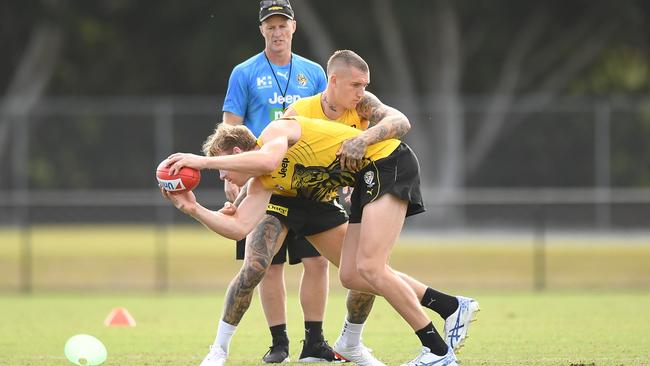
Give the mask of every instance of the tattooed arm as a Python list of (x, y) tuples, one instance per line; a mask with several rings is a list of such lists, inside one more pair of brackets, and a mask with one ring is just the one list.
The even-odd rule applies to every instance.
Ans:
[(369, 120), (369, 129), (365, 131), (359, 136), (369, 145), (388, 139), (393, 138), (399, 139), (409, 131), (411, 126), (407, 117), (400, 111), (384, 104), (373, 94), (366, 91), (364, 96), (357, 105), (356, 110), (360, 117)]
[(383, 104), (378, 98), (371, 93), (366, 91), (364, 97), (357, 105), (356, 109), (359, 116), (369, 121), (369, 128), (358, 136), (344, 142), (338, 152), (341, 161), (341, 165), (343, 169), (355, 171), (360, 168), (367, 146), (389, 139), (394, 138), (398, 139), (405, 135), (410, 129), (410, 123), (407, 117), (402, 113), (396, 109)]

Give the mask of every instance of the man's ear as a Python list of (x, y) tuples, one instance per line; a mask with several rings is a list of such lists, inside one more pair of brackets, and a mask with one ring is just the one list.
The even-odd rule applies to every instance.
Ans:
[(240, 148), (236, 146), (233, 149), (233, 154), (239, 154), (243, 152), (244, 151)]
[(336, 74), (332, 73), (329, 77), (328, 83), (333, 85), (337, 85), (336, 84), (337, 79)]

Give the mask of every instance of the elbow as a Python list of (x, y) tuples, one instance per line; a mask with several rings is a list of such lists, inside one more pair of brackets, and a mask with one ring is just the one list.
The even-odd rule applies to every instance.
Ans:
[(246, 238), (247, 235), (248, 234), (242, 231), (238, 231), (228, 238), (233, 240), (235, 241), (239, 241)]
[(403, 125), (402, 129), (405, 135), (409, 130), (410, 132), (411, 127), (411, 123), (410, 122), (406, 116), (404, 116), (402, 125)]
[(206, 227), (217, 234), (229, 239), (235, 240), (237, 241), (245, 238), (248, 233), (253, 228), (248, 228), (245, 224), (239, 221), (236, 216), (225, 215), (219, 212), (217, 212), (218, 219), (207, 223), (202, 221)]
[(411, 124), (407, 117), (403, 114), (401, 119), (400, 117), (400, 123), (396, 124), (395, 135), (394, 133), (394, 138), (400, 139), (408, 133), (411, 128)]
[(247, 235), (248, 233), (241, 226), (237, 226), (232, 228), (228, 232), (224, 233), (223, 232), (223, 236), (229, 239), (237, 241), (244, 239)]
[(260, 173), (263, 174), (268, 174), (274, 172), (276, 168), (280, 165), (281, 161), (277, 159), (269, 157), (265, 159), (264, 158), (260, 165)]
[(255, 223), (251, 221), (238, 219), (231, 227), (231, 232), (229, 238), (237, 241), (243, 239), (254, 229)]

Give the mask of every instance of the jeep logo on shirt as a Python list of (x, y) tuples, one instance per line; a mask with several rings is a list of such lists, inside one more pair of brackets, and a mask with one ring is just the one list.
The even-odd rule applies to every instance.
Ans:
[(290, 105), (291, 104), (297, 100), (301, 98), (301, 96), (299, 95), (288, 95), (284, 97), (276, 92), (274, 92), (273, 97), (268, 99), (269, 104), (281, 104), (286, 103)]
[(286, 156), (285, 158), (283, 158), (281, 165), (281, 170), (280, 168), (279, 174), (284, 178), (286, 177), (287, 171), (288, 166), (290, 161), (289, 160)]

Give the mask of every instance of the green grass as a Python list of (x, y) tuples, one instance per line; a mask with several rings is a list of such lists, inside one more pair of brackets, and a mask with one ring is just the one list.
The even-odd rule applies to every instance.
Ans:
[[(105, 365), (198, 365), (214, 337), (223, 297), (216, 295), (183, 294), (163, 295), (89, 295), (65, 294), (12, 295), (0, 297), (0, 308), (3, 312), (0, 322), (0, 365), (14, 366), (69, 365), (62, 352), (65, 341), (74, 334), (87, 333), (100, 338), (108, 348), (109, 356)], [(484, 291), (468, 293), (480, 300), (482, 309), (478, 322), (473, 323), (467, 345), (459, 355), (463, 366), (484, 365), (613, 365), (650, 365), (650, 295), (632, 292), (555, 292), (545, 293)], [(375, 354), (389, 365), (398, 365), (416, 355), (419, 345), (417, 339), (409, 328), (383, 300), (378, 300), (364, 332), (364, 342), (374, 349)], [(230, 365), (259, 365), (270, 339), (257, 297), (237, 330), (231, 348)], [(336, 291), (330, 298), (325, 327), (327, 339), (334, 341), (339, 331), (344, 311), (343, 292)], [(292, 360), (300, 353), (301, 317), (296, 296), (292, 294), (288, 301), (289, 327)], [(102, 323), (110, 309), (117, 306), (125, 306), (137, 320), (136, 328), (107, 328)], [(434, 324), (441, 330), (441, 322), (434, 318)]]
[[(171, 227), (162, 232), (151, 226), (132, 226), (106, 225), (102, 226), (36, 226), (27, 234), (14, 229), (0, 228), (0, 290), (17, 291), (21, 286), (21, 249), (26, 237), (31, 244), (32, 262), (32, 287), (36, 290), (125, 289), (138, 291), (155, 289), (159, 280), (157, 250), (161, 242), (166, 251), (167, 287), (172, 290), (211, 290), (225, 288), (242, 263), (234, 260), (234, 243), (216, 235), (199, 225), (179, 226)], [(529, 290), (533, 285), (533, 237), (525, 235), (476, 236), (457, 236), (403, 237), (395, 248), (391, 260), (393, 267), (404, 271), (426, 283), (441, 284), (448, 288), (485, 290), (492, 289)], [(616, 237), (580, 236), (572, 237), (547, 235), (546, 268), (546, 281), (548, 289), (650, 289), (650, 240), (646, 237)], [(289, 266), (286, 278), (289, 287), (295, 289), (301, 266)], [(337, 283), (336, 270), (331, 270), (331, 283)]]
[[(197, 225), (171, 227), (159, 232), (154, 226), (37, 226), (26, 232), (10, 228), (0, 229), (0, 366), (21, 366), (70, 365), (63, 355), (64, 342), (72, 335), (85, 332), (99, 337), (107, 346), (110, 355), (106, 365), (198, 365), (214, 338), (223, 303), (224, 289), (242, 263), (233, 260), (234, 244)], [(556, 365), (561, 366), (650, 365), (650, 240), (644, 237), (570, 236), (547, 235), (546, 280), (548, 291), (533, 293), (533, 237), (524, 235), (403, 237), (393, 252), (391, 265), (445, 292), (466, 294), (478, 298), (483, 310), (473, 328), (467, 346), (459, 356), (464, 366), (483, 365)], [(419, 343), (411, 330), (381, 298), (376, 304), (364, 334), (364, 340), (387, 365), (397, 365), (416, 356)], [(269, 344), (268, 329), (256, 297), (236, 334), (232, 344), (230, 365), (258, 365)], [(290, 265), (286, 271), (287, 286), (291, 295), (287, 302), (292, 358), (297, 360), (302, 336), (302, 319), (295, 291), (302, 267)], [(328, 304), (325, 328), (327, 338), (332, 342), (336, 340), (344, 315), (344, 294), (333, 267), (330, 272), (331, 294)], [(105, 328), (102, 322), (111, 309), (120, 306), (127, 307), (139, 324), (134, 328)], [(30, 243), (32, 258), (32, 295), (20, 295), (23, 243)], [(154, 293), (159, 281), (158, 247), (164, 242), (168, 292)], [(442, 329), (441, 321), (431, 314), (437, 329)]]

